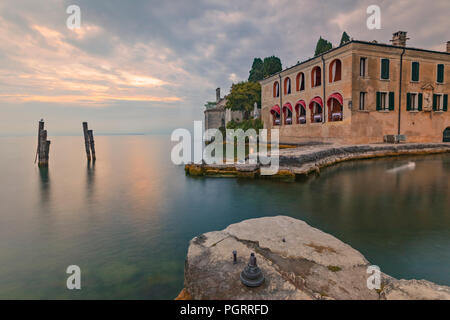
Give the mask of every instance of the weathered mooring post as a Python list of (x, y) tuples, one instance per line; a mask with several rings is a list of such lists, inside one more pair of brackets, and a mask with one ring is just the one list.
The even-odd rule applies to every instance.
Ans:
[(85, 148), (88, 162), (89, 161), (91, 161), (91, 158), (94, 162), (96, 159), (95, 146), (94, 139), (93, 130), (88, 130), (88, 124), (87, 122), (83, 122), (83, 130), (85, 142)]
[(36, 158), (38, 158), (38, 166), (41, 167), (48, 167), (49, 154), (50, 144), (51, 143), (47, 138), (47, 130), (44, 130), (44, 122), (42, 119), (39, 123), (38, 140), (38, 144)]
[(90, 147), (92, 156), (92, 160), (95, 161), (96, 161), (95, 145), (94, 141), (93, 130), (88, 130), (88, 132)]
[(44, 129), (44, 122), (42, 118), (39, 122), (38, 129), (38, 141), (36, 153), (35, 160), (35, 164), (37, 160), (40, 152), (40, 145), (41, 137), (41, 133)]
[(87, 122), (83, 122), (83, 130), (85, 142), (85, 147), (87, 159), (89, 161), (91, 161), (90, 146), (88, 130), (88, 124)]

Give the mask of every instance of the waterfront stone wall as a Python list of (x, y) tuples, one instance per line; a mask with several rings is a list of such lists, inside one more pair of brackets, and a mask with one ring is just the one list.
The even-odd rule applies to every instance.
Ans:
[(189, 164), (185, 166), (186, 174), (193, 176), (216, 176), (247, 178), (261, 178), (272, 179), (295, 180), (296, 176), (307, 175), (313, 173), (319, 173), (321, 168), (345, 161), (393, 156), (414, 155), (424, 155), (450, 152), (450, 143), (402, 143), (400, 144), (374, 144), (352, 145), (335, 145), (331, 144), (307, 145), (294, 148), (281, 149), (279, 157), (280, 163), (280, 168), (277, 174), (270, 176), (260, 176), (260, 166), (247, 164), (217, 164), (213, 165), (199, 164)]

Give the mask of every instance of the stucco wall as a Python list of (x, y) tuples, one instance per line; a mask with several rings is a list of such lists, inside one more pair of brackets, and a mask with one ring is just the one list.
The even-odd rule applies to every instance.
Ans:
[(205, 113), (205, 130), (210, 129), (217, 129), (224, 125), (225, 121), (225, 114), (224, 110), (216, 110), (212, 109), (214, 110), (206, 110)]

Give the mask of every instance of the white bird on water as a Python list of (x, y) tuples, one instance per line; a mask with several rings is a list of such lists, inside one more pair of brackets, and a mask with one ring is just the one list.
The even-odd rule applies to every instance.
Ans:
[(387, 170), (388, 173), (395, 173), (400, 171), (409, 170), (414, 170), (416, 166), (415, 162), (408, 162), (407, 164), (394, 168)]

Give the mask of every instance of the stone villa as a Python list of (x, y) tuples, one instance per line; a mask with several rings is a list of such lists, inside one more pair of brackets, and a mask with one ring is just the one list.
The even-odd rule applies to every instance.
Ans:
[(215, 106), (211, 108), (207, 108), (204, 112), (205, 116), (205, 130), (210, 129), (218, 129), (222, 127), (225, 127), (227, 123), (233, 120), (237, 122), (241, 121), (243, 119), (243, 115), (241, 111), (233, 111), (225, 108), (227, 100), (226, 96), (223, 98), (221, 98), (220, 88), (216, 88), (216, 102)]
[(450, 40), (447, 44), (447, 52), (442, 52), (406, 47), (407, 36), (405, 31), (394, 32), (391, 45), (378, 43), (353, 40), (260, 81), (262, 88), (262, 119), (266, 129), (276, 128), (280, 130), (280, 143), (331, 142), (347, 144), (370, 143), (377, 143), (385, 141), (434, 142), (450, 141), (450, 113), (448, 109), (448, 98), (450, 78)]

